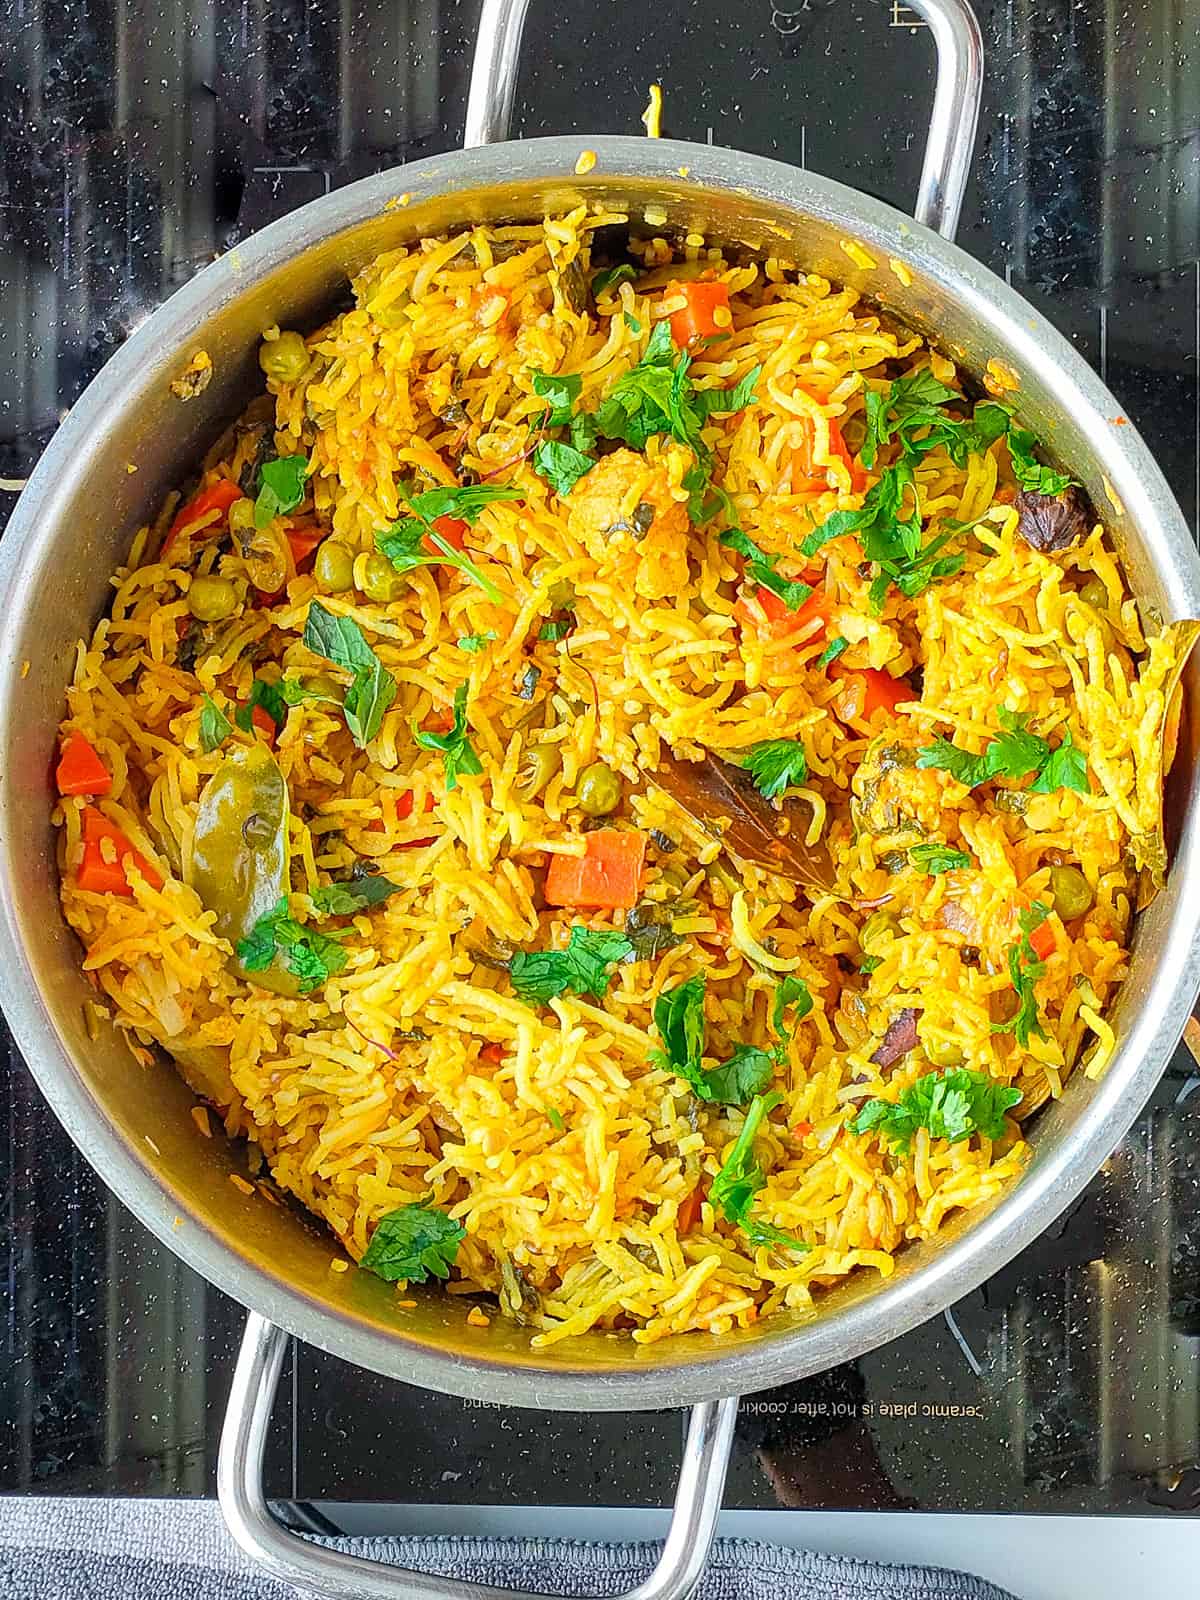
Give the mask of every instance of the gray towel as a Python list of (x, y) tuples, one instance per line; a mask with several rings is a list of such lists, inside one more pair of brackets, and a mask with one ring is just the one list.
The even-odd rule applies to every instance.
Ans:
[[(212, 1502), (0, 1498), (0, 1595), (5, 1600), (294, 1600), (294, 1591), (261, 1576), (232, 1543)], [(615, 1545), (529, 1539), (407, 1538), (333, 1541), (340, 1547), (389, 1563), (511, 1588), (535, 1589), (566, 1596), (609, 1596), (622, 1593), (646, 1576), (657, 1558), (658, 1546), (646, 1543)], [(976, 1577), (949, 1571), (855, 1561), (743, 1540), (718, 1540), (699, 1591), (699, 1600), (901, 1600), (1014, 1600), (1011, 1595)]]

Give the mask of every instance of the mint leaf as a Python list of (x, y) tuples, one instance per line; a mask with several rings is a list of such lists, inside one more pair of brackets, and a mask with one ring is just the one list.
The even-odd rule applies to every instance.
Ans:
[(456, 486), (443, 486), (413, 494), (408, 486), (401, 484), (400, 490), (416, 518), (429, 525), (445, 515), (463, 521), (473, 526), (486, 506), (497, 502), (521, 500), (523, 491), (515, 485), (480, 484)]
[(278, 956), (283, 967), (298, 978), (300, 993), (308, 993), (345, 967), (347, 953), (336, 939), (297, 922), (289, 915), (289, 898), (285, 893), (272, 909), (257, 919), (249, 935), (238, 942), (236, 949), (238, 961), (246, 972), (266, 970)]
[(482, 765), (467, 736), (466, 712), (467, 686), (463, 684), (456, 689), (454, 699), (454, 722), (447, 734), (422, 730), (414, 724), (414, 738), (419, 747), (442, 752), (447, 789), (456, 789), (459, 774), (477, 775), (483, 771)]
[(802, 785), (808, 776), (806, 753), (802, 744), (791, 740), (773, 740), (757, 743), (741, 755), (739, 765), (750, 772), (758, 791), (768, 800), (777, 798), (790, 787)]
[(400, 574), (425, 565), (444, 565), (460, 571), (480, 588), (493, 603), (500, 603), (503, 597), (498, 589), (469, 556), (459, 550), (433, 526), (433, 520), (414, 516), (402, 519), (375, 533), (376, 547)]
[(362, 749), (378, 734), (384, 714), (394, 699), (397, 691), (396, 681), (383, 665), (355, 621), (328, 611), (316, 600), (309, 605), (303, 637), (305, 647), (355, 675), (343, 701), (343, 712), (347, 726), (357, 746)]
[(378, 1222), (360, 1264), (386, 1281), (426, 1282), (430, 1276), (447, 1280), (465, 1231), (461, 1224), (443, 1212), (423, 1204), (408, 1204), (388, 1213)]
[(545, 1003), (567, 991), (603, 998), (607, 993), (613, 967), (632, 953), (633, 947), (626, 935), (614, 930), (594, 929), (574, 924), (566, 949), (559, 951), (518, 951), (512, 956), (508, 969), (513, 988), (520, 998)]
[(233, 732), (233, 725), (208, 694), (203, 694), (199, 726), (199, 733), (202, 750), (206, 753), (210, 753), (218, 748)]
[(253, 711), (260, 706), (271, 717), (277, 728), (283, 727), (287, 717), (287, 704), (279, 686), (255, 678), (247, 702), (236, 709), (234, 719), (238, 728), (245, 732), (253, 732)]
[(254, 524), (256, 528), (265, 528), (276, 516), (288, 513), (300, 504), (303, 498), (308, 465), (308, 461), (304, 454), (277, 458), (263, 463), (259, 470), (259, 487), (254, 506)]

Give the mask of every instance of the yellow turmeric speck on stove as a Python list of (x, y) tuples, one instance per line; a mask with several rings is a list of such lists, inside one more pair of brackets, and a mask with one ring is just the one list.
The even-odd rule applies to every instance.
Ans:
[(642, 121), (648, 136), (652, 138), (661, 138), (661, 123), (663, 96), (661, 86), (657, 84), (651, 84), (649, 90), (649, 96), (648, 103), (642, 115)]

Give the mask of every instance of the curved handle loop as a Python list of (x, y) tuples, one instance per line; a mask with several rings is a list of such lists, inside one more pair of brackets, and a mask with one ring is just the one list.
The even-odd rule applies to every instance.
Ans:
[[(982, 94), (983, 52), (981, 31), (969, 0), (906, 0), (907, 6), (927, 23), (936, 43), (937, 75), (921, 178), (914, 213), (916, 220), (952, 240), (956, 232), (973, 152)], [(467, 149), (507, 139), (515, 92), (521, 42), (530, 0), (483, 0), (469, 91), (464, 140)]]
[[(262, 1489), (263, 1458), (276, 1391), (289, 1335), (253, 1312), (248, 1317), (233, 1380), (220, 1444), (217, 1475), (218, 1496), (227, 1526), (240, 1548), (276, 1579), (333, 1600), (513, 1600), (514, 1591), (398, 1568), (316, 1544), (288, 1530), (271, 1514)], [(737, 1414), (737, 1398), (700, 1404), (692, 1409), (671, 1523), (660, 1560), (647, 1580), (616, 1600), (686, 1600), (699, 1582), (715, 1532)], [(531, 1592), (518, 1600), (552, 1600)]]

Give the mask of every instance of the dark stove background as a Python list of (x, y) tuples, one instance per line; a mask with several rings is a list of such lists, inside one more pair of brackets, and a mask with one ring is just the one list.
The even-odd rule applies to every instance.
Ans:
[[(148, 311), (215, 254), (298, 204), (377, 168), (452, 147), (459, 139), (476, 5), (392, 0), (0, 0), (0, 478), (23, 477), (85, 383)], [(1200, 1510), (1200, 1099), (1188, 1057), (1179, 1055), (1139, 1123), (1070, 1217), (955, 1312), (845, 1369), (744, 1402), (728, 1504), (993, 1510)], [(961, 242), (1013, 282), (1080, 346), (1148, 437), (1194, 521), (1200, 482), (1200, 0), (1123, 7), (1114, 0), (1010, 0), (981, 12), (988, 44), (987, 105)], [(0, 1047), (0, 1489), (148, 1494), (211, 1494), (216, 1438), (242, 1314), (155, 1243), (102, 1188), (43, 1106), (15, 1050)], [(751, 0), (734, 11), (676, 0), (645, 19), (608, 1), (566, 22), (542, 3), (531, 14), (514, 133), (635, 131), (650, 81), (666, 85), (666, 132), (781, 156), (907, 206), (915, 190), (932, 75), (932, 43), (905, 7), (852, 0)], [(463, 1503), (661, 1504), (670, 1496), (681, 1436), (679, 1414), (567, 1417), (474, 1406), (379, 1380), (301, 1348), (281, 1391), (269, 1487), (281, 1498)]]

